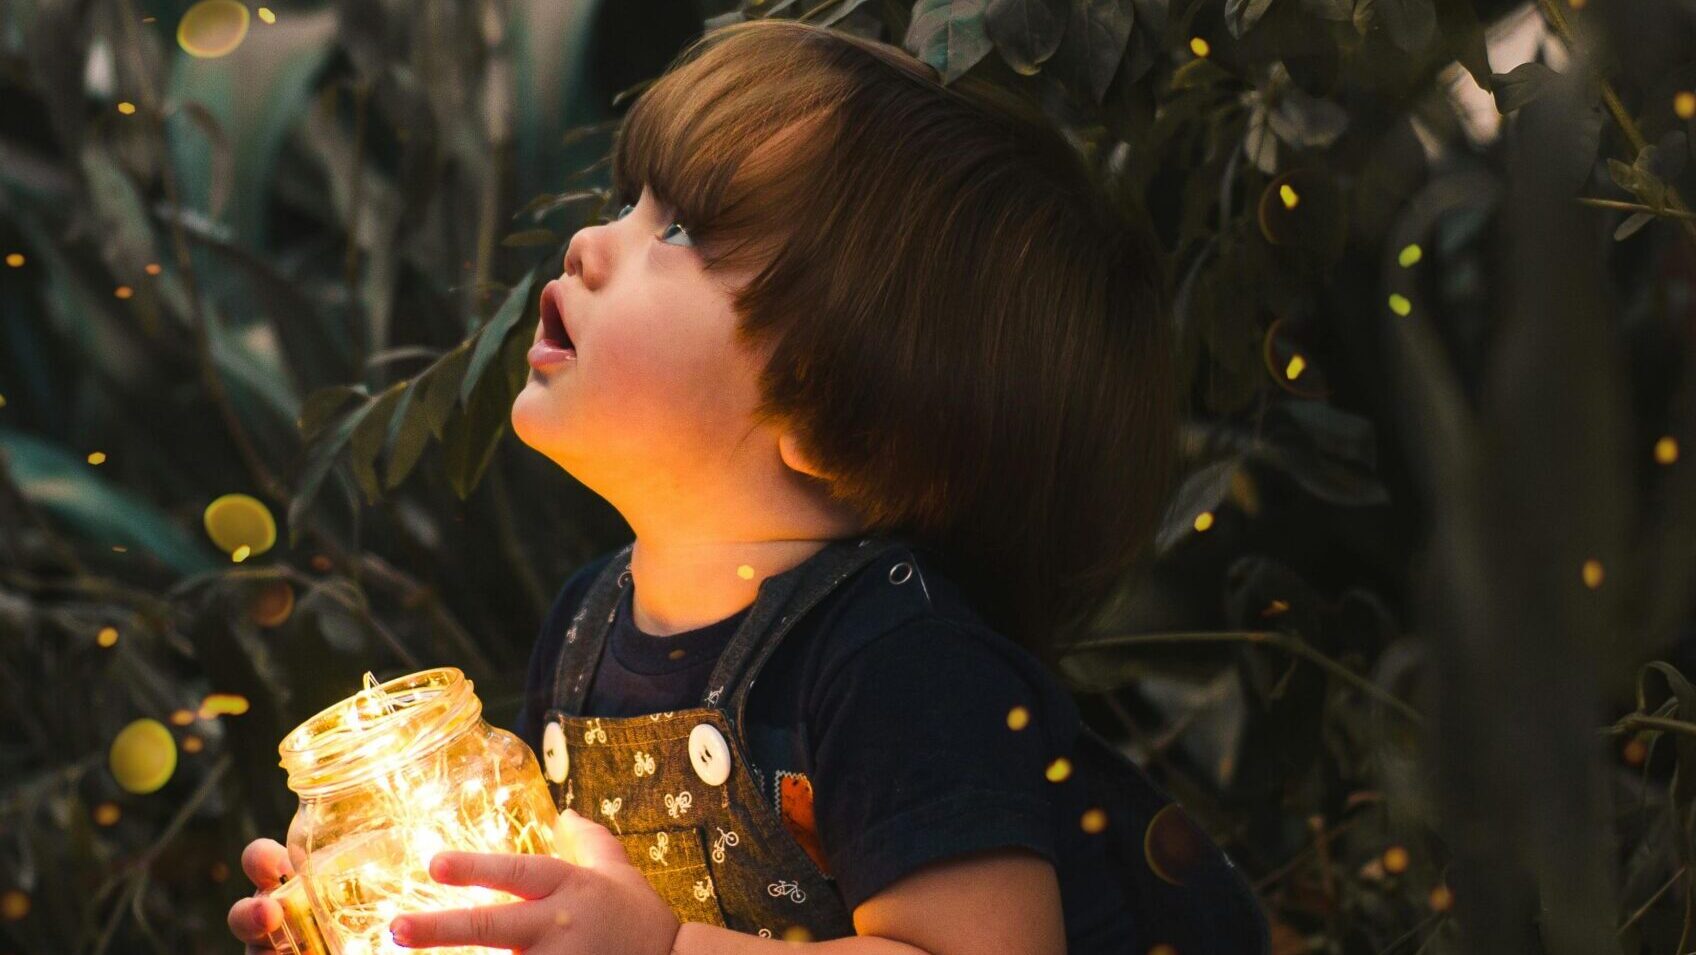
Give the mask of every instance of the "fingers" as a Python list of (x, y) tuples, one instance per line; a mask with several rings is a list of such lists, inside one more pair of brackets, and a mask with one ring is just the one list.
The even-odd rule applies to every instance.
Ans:
[(395, 941), (406, 947), (479, 946), (519, 950), (533, 947), (541, 936), (542, 921), (551, 921), (537, 903), (522, 901), (499, 905), (407, 914), (392, 920), (390, 928)]
[(286, 875), (292, 878), (295, 873), (284, 846), (272, 839), (260, 838), (248, 844), (241, 856), (242, 868), (250, 880), (260, 889), (269, 890), (278, 884), (280, 875)]
[(592, 868), (610, 865), (628, 864), (628, 857), (621, 842), (605, 827), (567, 808), (560, 815), (556, 830), (556, 841), (564, 847), (564, 854), (581, 866)]
[(257, 943), (268, 949), (268, 932), (280, 927), (282, 920), (282, 910), (280, 904), (273, 899), (260, 897), (247, 897), (239, 900), (232, 905), (227, 917), (229, 928), (238, 939), (250, 943)]
[(429, 870), (431, 877), (440, 883), (450, 885), (478, 885), (509, 892), (523, 899), (537, 899), (546, 896), (559, 887), (571, 868), (569, 863), (551, 856), (535, 854), (479, 853), (459, 851), (442, 851), (433, 857)]

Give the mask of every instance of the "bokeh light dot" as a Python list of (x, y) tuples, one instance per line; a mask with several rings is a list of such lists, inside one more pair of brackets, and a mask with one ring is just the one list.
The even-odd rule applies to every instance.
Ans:
[(1049, 764), (1045, 771), (1045, 776), (1050, 782), (1057, 783), (1062, 782), (1070, 777), (1072, 770), (1070, 761), (1064, 757), (1059, 757)]
[(1030, 712), (1025, 706), (1014, 706), (1007, 714), (1006, 722), (1009, 729), (1016, 731), (1022, 730), (1028, 726), (1030, 721)]
[(246, 544), (242, 544), (235, 549), (231, 554), (232, 561), (237, 563), (245, 561), (252, 554), (252, 548)]
[(99, 465), (105, 462), (107, 455), (103, 452), (98, 451), (90, 453), (87, 457), (87, 463), (94, 465)]
[(1696, 91), (1682, 90), (1675, 93), (1673, 104), (1674, 112), (1679, 118), (1688, 120), (1696, 117)]
[(203, 740), (197, 736), (190, 734), (184, 737), (180, 746), (184, 752), (192, 754), (201, 752), (204, 747)]
[(249, 26), (249, 14), (246, 6), (236, 0), (200, 0), (186, 11), (179, 22), (177, 32), (177, 42), (184, 51), (199, 58), (215, 58), (224, 56), (236, 49), (244, 39)]
[(220, 715), (241, 715), (247, 712), (250, 704), (247, 698), (238, 694), (224, 693), (213, 693), (205, 696), (200, 709), (200, 713), (203, 718)]
[(1602, 563), (1594, 558), (1585, 561), (1582, 567), (1581, 574), (1584, 584), (1591, 589), (1598, 589), (1603, 580), (1604, 574)]
[(126, 300), (134, 296), (133, 288), (127, 285), (119, 285), (114, 290), (115, 297), (121, 300)]
[(21, 253), (14, 252), (7, 254), (5, 261), (7, 265), (14, 268), (22, 267), (26, 261), (26, 257)]
[(267, 24), (274, 24), (276, 20), (274, 12), (268, 7), (261, 6), (257, 9), (256, 14), (261, 21)]
[(1300, 376), (1305, 369), (1306, 365), (1305, 359), (1298, 354), (1291, 357), (1285, 371), (1286, 377), (1290, 380), (1294, 380)]
[(1204, 532), (1211, 528), (1214, 521), (1214, 517), (1211, 511), (1203, 511), (1195, 517), (1193, 525), (1195, 530), (1199, 532)]
[(1189, 42), (1189, 47), (1196, 57), (1201, 58), (1207, 57), (1210, 52), (1210, 45), (1205, 39), (1199, 36), (1193, 36)]
[(195, 714), (189, 710), (180, 708), (172, 713), (170, 718), (172, 723), (179, 726), (187, 726), (194, 722), (195, 718)]
[(118, 641), (119, 634), (115, 627), (108, 626), (102, 628), (98, 633), (97, 638), (97, 642), (99, 646), (108, 648), (114, 646)]
[(1084, 832), (1091, 834), (1097, 834), (1105, 830), (1108, 821), (1105, 811), (1099, 808), (1092, 808), (1084, 812), (1080, 820), (1080, 825)]
[(1626, 743), (1622, 751), (1621, 757), (1626, 766), (1639, 767), (1648, 759), (1648, 745), (1639, 737), (1634, 737)]
[(1404, 296), (1398, 293), (1392, 293), (1389, 297), (1388, 302), (1390, 309), (1399, 316), (1405, 316), (1411, 313), (1412, 305), (1410, 300)]
[(126, 725), (113, 740), (108, 756), (110, 769), (120, 786), (134, 794), (145, 794), (153, 792), (164, 786), (173, 775), (177, 762), (176, 745), (168, 729), (156, 719), (140, 718)]
[(1293, 209), (1299, 204), (1299, 196), (1295, 189), (1287, 183), (1279, 186), (1279, 193), (1280, 199), (1286, 209)]
[(1410, 861), (1408, 851), (1400, 845), (1393, 845), (1385, 850), (1382, 857), (1383, 866), (1386, 872), (1393, 874), (1400, 874), (1406, 871)]
[(1447, 885), (1440, 883), (1432, 888), (1428, 897), (1428, 903), (1433, 912), (1445, 912), (1451, 909), (1453, 905), (1453, 892)]
[(1402, 268), (1409, 268), (1418, 263), (1422, 258), (1422, 248), (1417, 244), (1409, 244), (1400, 250), (1397, 261)]
[(796, 925), (786, 929), (783, 934), (783, 941), (794, 944), (813, 942), (813, 937), (808, 929), (802, 926)]
[(231, 493), (220, 496), (208, 505), (203, 516), (203, 523), (208, 534), (215, 545), (233, 556), (238, 549), (247, 546), (248, 552), (240, 559), (265, 553), (274, 546), (276, 539), (276, 523), (269, 509), (261, 502), (247, 494)]
[(1678, 445), (1676, 439), (1670, 435), (1661, 437), (1655, 444), (1654, 455), (1657, 462), (1664, 465), (1674, 463), (1678, 456)]
[(30, 911), (31, 903), (29, 896), (25, 893), (16, 889), (10, 889), (0, 896), (0, 915), (8, 921), (17, 921), (26, 917)]
[(744, 564), (737, 567), (737, 574), (741, 579), (748, 580), (753, 578), (754, 574), (754, 570), (751, 565)]
[(160, 274), (162, 270), (162, 266), (158, 263), (149, 263), (144, 266), (144, 271), (151, 276), (156, 276)]
[(92, 815), (96, 824), (102, 826), (112, 826), (119, 820), (121, 813), (119, 808), (115, 803), (105, 802), (96, 806)]

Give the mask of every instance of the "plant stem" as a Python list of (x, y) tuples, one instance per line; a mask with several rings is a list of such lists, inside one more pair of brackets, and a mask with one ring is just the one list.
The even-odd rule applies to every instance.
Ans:
[(1583, 204), (1598, 207), (1650, 214), (1670, 218), (1696, 221), (1696, 213), (1669, 209), (1657, 209), (1647, 205), (1625, 201), (1588, 197), (1577, 197), (1577, 201)]

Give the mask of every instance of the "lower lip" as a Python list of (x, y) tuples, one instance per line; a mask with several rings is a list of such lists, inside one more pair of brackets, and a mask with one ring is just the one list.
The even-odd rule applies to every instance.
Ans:
[(565, 347), (544, 339), (534, 343), (527, 353), (528, 363), (535, 368), (546, 368), (568, 363), (574, 363), (577, 357), (574, 349)]

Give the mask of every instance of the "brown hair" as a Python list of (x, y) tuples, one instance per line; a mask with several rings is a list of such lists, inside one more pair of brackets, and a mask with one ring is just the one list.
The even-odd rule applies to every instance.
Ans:
[(760, 382), (763, 420), (789, 423), (809, 457), (831, 476), (825, 490), (865, 516), (868, 532), (895, 531), (934, 552), (990, 623), (1050, 660), (1053, 645), (1080, 627), (1147, 552), (1176, 468), (1177, 386), (1166, 312), (1167, 278), (1155, 238), (1098, 186), (1086, 162), (1027, 97), (969, 74), (945, 87), (932, 67), (889, 44), (794, 20), (764, 19), (723, 26), (694, 40), (632, 106), (613, 141), (613, 181), (619, 200), (634, 202), (645, 185), (677, 215), (709, 269), (746, 269), (756, 277), (733, 296), (743, 343), (768, 355)]

